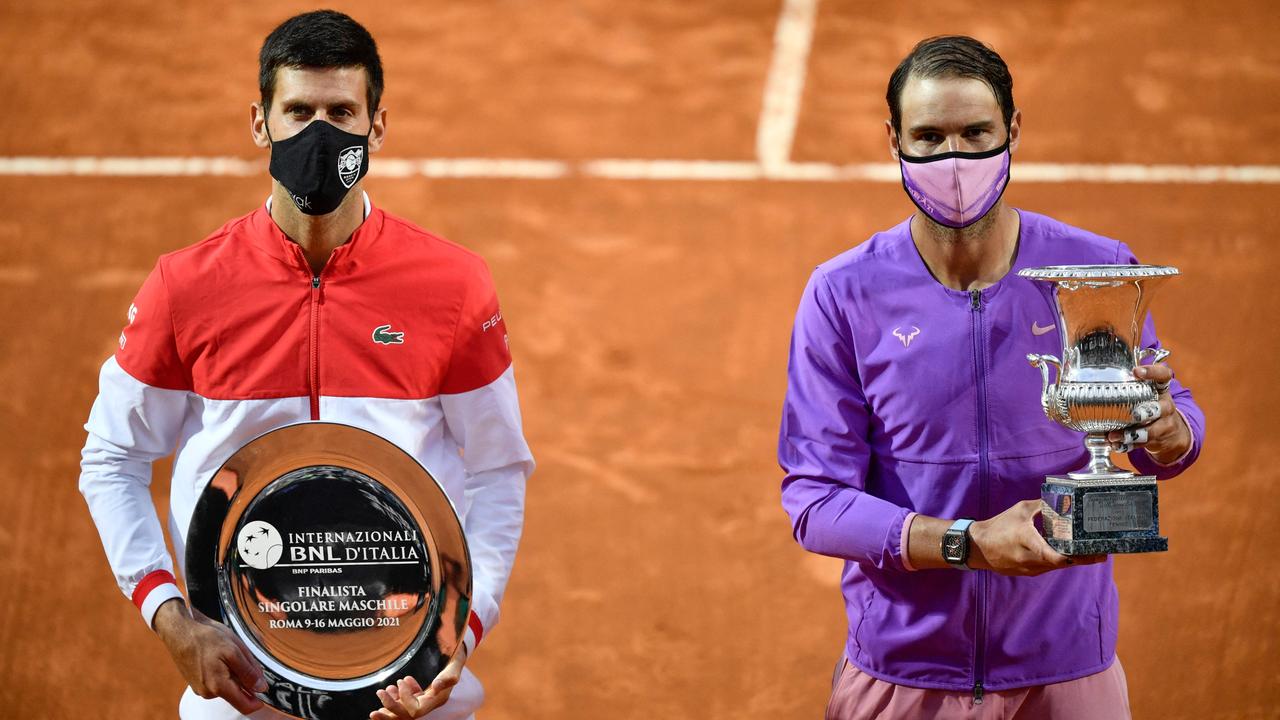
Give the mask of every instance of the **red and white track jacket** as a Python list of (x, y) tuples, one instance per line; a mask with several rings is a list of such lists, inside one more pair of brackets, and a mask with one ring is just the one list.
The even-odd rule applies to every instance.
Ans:
[(232, 221), (200, 243), (162, 256), (130, 306), (117, 353), (102, 366), (99, 393), (88, 420), (79, 481), (119, 586), (150, 623), (160, 603), (180, 595), (149, 488), (152, 461), (174, 453), (169, 529), (178, 559), (183, 560), (187, 525), (206, 482), (234, 451), (265, 431), (309, 419), (345, 423), (377, 433), (412, 455), (443, 485), (462, 520), (473, 562), (473, 611), (465, 641), (469, 651), (495, 623), (522, 529), (525, 481), (535, 466), (523, 434), (505, 327), (490, 273), (481, 257), (371, 206), (366, 196), (366, 218), (348, 242), (337, 248), (315, 279), (298, 245), (287, 238), (270, 217), (269, 206)]

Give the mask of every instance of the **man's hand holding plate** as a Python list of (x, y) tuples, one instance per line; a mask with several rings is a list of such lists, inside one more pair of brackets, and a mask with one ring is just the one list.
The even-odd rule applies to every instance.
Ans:
[(377, 691), (377, 695), (384, 707), (369, 714), (370, 720), (411, 720), (422, 717), (446, 703), (453, 689), (459, 681), (467, 656), (465, 645), (437, 676), (425, 691), (412, 676), (405, 677), (396, 684)]

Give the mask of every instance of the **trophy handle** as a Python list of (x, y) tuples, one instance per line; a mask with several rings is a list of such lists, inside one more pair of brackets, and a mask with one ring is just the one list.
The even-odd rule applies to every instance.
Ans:
[(1154, 349), (1150, 348), (1141, 348), (1137, 354), (1137, 359), (1140, 365), (1147, 357), (1152, 357), (1152, 364), (1159, 363), (1171, 354), (1170, 350), (1163, 348)]
[(1058, 370), (1058, 374), (1061, 375), (1061, 361), (1055, 356), (1047, 354), (1037, 354), (1033, 353), (1026, 356), (1032, 366), (1039, 368), (1042, 374), (1043, 382), (1042, 393), (1048, 393), (1051, 385), (1049, 374), (1049, 364), (1052, 363)]
[(1049, 364), (1052, 363), (1058, 370), (1057, 374), (1060, 379), (1062, 370), (1061, 361), (1055, 356), (1047, 354), (1039, 354), (1031, 353), (1026, 356), (1032, 366), (1039, 368), (1042, 374), (1043, 383), (1041, 399), (1042, 407), (1047, 417), (1054, 420), (1058, 419), (1053, 409), (1054, 405), (1054, 395), (1055, 385), (1050, 382), (1049, 371)]

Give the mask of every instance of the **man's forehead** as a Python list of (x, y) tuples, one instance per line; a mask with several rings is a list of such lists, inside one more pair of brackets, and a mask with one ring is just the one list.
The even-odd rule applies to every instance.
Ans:
[(287, 66), (276, 70), (275, 97), (277, 101), (333, 102), (340, 101), (364, 103), (367, 89), (367, 74), (363, 66), (324, 68)]
[(989, 85), (977, 78), (958, 76), (920, 77), (912, 75), (904, 85), (899, 100), (903, 126), (907, 128), (922, 126), (936, 127), (947, 126), (966, 126), (1001, 121), (1001, 110), (995, 94)]

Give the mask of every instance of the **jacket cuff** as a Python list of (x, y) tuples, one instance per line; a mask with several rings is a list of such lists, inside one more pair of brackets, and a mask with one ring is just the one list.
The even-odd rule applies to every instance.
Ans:
[(1155, 475), (1159, 479), (1167, 479), (1176, 475), (1185, 469), (1188, 460), (1196, 456), (1197, 444), (1196, 432), (1194, 427), (1180, 408), (1175, 406), (1175, 410), (1182, 419), (1189, 431), (1191, 440), (1187, 450), (1177, 459), (1167, 464), (1158, 462), (1145, 448), (1138, 448), (1136, 452), (1130, 453), (1130, 460), (1141, 473)]
[(466, 630), (463, 637), (463, 644), (467, 652), (468, 661), (473, 653), (475, 648), (483, 637), (484, 631), (484, 627), (478, 616), (474, 612), (470, 612)]
[(158, 608), (165, 602), (171, 599), (183, 597), (172, 574), (165, 570), (156, 570), (144, 577), (135, 588), (132, 594), (131, 599), (142, 615), (145, 622), (151, 627)]
[(903, 521), (900, 535), (899, 550), (899, 554), (902, 565), (907, 571), (916, 571), (915, 567), (911, 565), (909, 558), (909, 535), (911, 526), (914, 519), (918, 513), (914, 512), (910, 512)]

